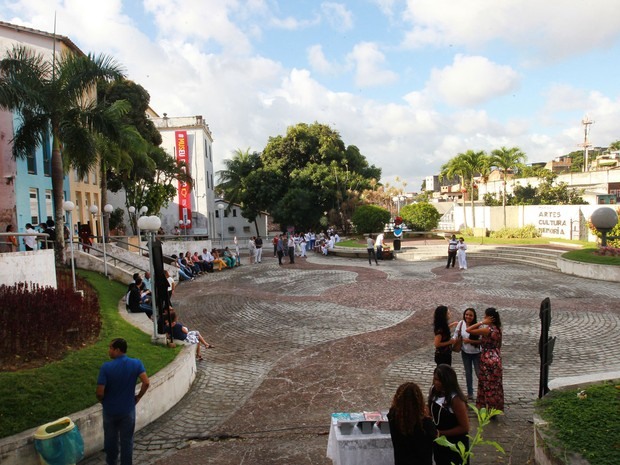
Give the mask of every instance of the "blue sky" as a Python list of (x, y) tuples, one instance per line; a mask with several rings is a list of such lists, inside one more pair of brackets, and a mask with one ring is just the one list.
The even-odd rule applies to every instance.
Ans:
[(58, 33), (70, 37), (83, 51), (110, 54), (126, 67), (127, 76), (148, 89), (154, 111), (171, 116), (203, 115), (213, 132), (217, 170), (235, 148), (262, 150), (269, 137), (285, 133), (287, 127), (300, 122), (328, 124), (340, 133), (345, 144), (357, 145), (370, 162), (383, 169), (382, 181), (398, 185), (397, 176), (409, 191), (418, 191), (425, 176), (437, 173), (443, 163), (463, 151), (519, 146), (531, 161), (545, 161), (577, 149), (583, 138), (582, 119), (587, 113), (593, 121), (590, 138), (594, 146), (605, 146), (620, 138), (620, 33), (617, 0), (568, 1), (564, 0), (365, 0), (330, 1), (286, 0), (101, 0), (95, 3), (78, 0), (0, 0), (0, 20), (51, 32), (56, 11)]

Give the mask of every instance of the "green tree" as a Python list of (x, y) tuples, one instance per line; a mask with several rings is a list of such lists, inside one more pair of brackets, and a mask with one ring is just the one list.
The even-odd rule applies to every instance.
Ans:
[[(446, 179), (451, 180), (455, 178), (459, 179), (462, 191), (464, 189), (466, 176), (467, 176), (467, 167), (463, 161), (462, 157), (458, 156), (451, 159), (441, 167), (441, 170), (439, 176), (440, 180)], [(463, 195), (463, 209), (464, 227), (467, 228), (467, 220), (465, 212), (465, 200)]]
[(477, 151), (469, 150), (457, 156), (461, 159), (461, 163), (464, 169), (465, 176), (468, 180), (467, 187), (470, 193), (470, 197), (472, 217), (473, 227), (475, 228), (476, 224), (475, 217), (475, 208), (474, 204), (475, 190), (475, 182), (474, 180), (476, 176), (484, 175), (488, 172), (489, 162), (488, 157), (484, 151)]
[(518, 168), (522, 166), (526, 159), (526, 155), (517, 147), (508, 148), (502, 147), (499, 149), (493, 150), (489, 162), (492, 167), (496, 167), (501, 173), (502, 177), (503, 193), (502, 201), (503, 211), (503, 226), (506, 227), (506, 200), (507, 196), (506, 191), (506, 177), (508, 172), (517, 170)]
[[(265, 170), (278, 173), (281, 178), (276, 187), (262, 184), (269, 194), (258, 196), (271, 203), (262, 204), (261, 208), (269, 211), (274, 217), (286, 222), (291, 221), (286, 216), (290, 211), (280, 199), (290, 190), (313, 192), (318, 201), (312, 205), (312, 214), (304, 215), (307, 221), (317, 221), (310, 224), (297, 225), (301, 228), (306, 229), (317, 225), (324, 211), (335, 212), (331, 217), (337, 219), (341, 228), (346, 229), (353, 199), (359, 198), (359, 192), (372, 187), (371, 182), (380, 178), (381, 169), (369, 165), (356, 146), (345, 146), (338, 133), (326, 125), (315, 123), (310, 125), (302, 123), (288, 128), (285, 136), (271, 137), (261, 155), (262, 166)], [(273, 193), (277, 193), (277, 198), (273, 198)]]
[[(87, 97), (95, 88), (96, 82), (123, 78), (123, 74), (119, 65), (108, 56), (79, 55), (67, 52), (58, 58), (55, 54), (50, 60), (26, 46), (16, 46), (6, 54), (0, 62), (0, 108), (18, 113), (20, 124), (13, 139), (13, 156), (24, 158), (51, 136), (52, 153), (51, 160), (51, 175), (55, 223), (63, 225), (63, 183), (66, 170), (70, 167), (75, 168), (79, 176), (83, 176), (91, 170), (98, 160), (94, 133), (101, 129), (96, 126), (99, 121), (95, 99)], [(64, 236), (62, 227), (57, 227), (55, 248), (57, 261), (62, 262), (64, 255)]]
[(356, 208), (352, 216), (352, 221), (356, 229), (357, 233), (364, 234), (379, 232), (383, 232), (386, 224), (390, 221), (391, 216), (389, 211), (383, 208), (373, 205), (361, 205)]
[(417, 203), (403, 206), (400, 213), (405, 224), (414, 231), (430, 231), (437, 228), (441, 215), (433, 205), (429, 203)]

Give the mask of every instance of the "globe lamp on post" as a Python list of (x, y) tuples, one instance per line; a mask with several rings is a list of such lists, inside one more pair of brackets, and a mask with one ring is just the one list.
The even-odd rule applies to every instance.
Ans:
[(224, 225), (223, 221), (225, 205), (224, 203), (219, 203), (218, 206), (220, 216), (221, 224), (221, 249), (225, 248), (224, 247)]
[(70, 241), (71, 263), (72, 275), (73, 285), (73, 289), (75, 293), (77, 291), (75, 269), (74, 257), (73, 236), (73, 230), (72, 217), (71, 213), (75, 208), (75, 204), (70, 201), (65, 201), (62, 206), (63, 210), (67, 213), (70, 235)]
[(607, 247), (607, 238), (616, 239), (620, 236), (606, 236), (618, 223), (618, 215), (615, 210), (609, 207), (601, 207), (594, 211), (591, 216), (590, 219), (596, 229), (601, 232), (601, 243), (602, 247)]
[[(142, 216), (138, 219), (138, 223), (141, 230), (146, 231), (148, 249), (149, 253), (149, 267), (151, 275), (154, 280), (155, 274), (155, 267), (153, 259), (153, 242), (155, 238), (155, 235), (161, 226), (161, 219), (156, 216)], [(158, 315), (156, 290), (157, 292), (157, 286), (153, 285), (151, 288), (151, 304), (153, 313), (152, 317), (153, 323), (153, 332), (152, 341), (156, 342), (158, 338), (157, 327)]]

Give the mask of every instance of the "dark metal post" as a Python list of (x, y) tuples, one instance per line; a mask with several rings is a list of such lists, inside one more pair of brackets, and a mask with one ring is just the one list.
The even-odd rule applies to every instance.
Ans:
[(549, 331), (551, 320), (551, 307), (549, 298), (545, 298), (541, 303), (539, 315), (541, 322), (541, 333), (539, 342), (540, 368), (539, 393), (537, 397), (541, 398), (549, 392), (548, 384), (549, 372), (549, 366), (553, 360), (553, 351), (556, 338), (557, 337), (549, 338)]

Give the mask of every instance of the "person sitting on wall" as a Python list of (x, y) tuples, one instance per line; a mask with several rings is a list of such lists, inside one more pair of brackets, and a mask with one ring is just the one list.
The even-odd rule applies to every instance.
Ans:
[(228, 246), (224, 249), (223, 255), (223, 259), (225, 260), (227, 267), (232, 268), (236, 265), (236, 260), (233, 255)]
[(179, 263), (178, 258), (175, 254), (171, 255), (173, 259), (172, 265), (178, 268), (178, 273), (180, 282), (181, 281), (186, 281), (195, 279), (190, 275), (184, 270)]
[(220, 256), (217, 250), (218, 249), (213, 248), (211, 252), (214, 258), (213, 264), (219, 266), (218, 271), (222, 271), (222, 269), (227, 268), (227, 264), (226, 263)]
[(200, 353), (201, 348), (201, 344), (204, 345), (205, 349), (213, 348), (214, 346), (206, 342), (199, 331), (190, 330), (181, 323), (177, 321), (177, 316), (176, 311), (171, 308), (169, 311), (169, 318), (164, 319), (164, 325), (167, 333), (170, 327), (168, 324), (171, 320), (172, 334), (173, 339), (184, 341), (191, 344), (198, 344), (196, 352), (196, 356), (197, 360), (203, 360)]
[(141, 293), (140, 288), (142, 285), (142, 280), (139, 276), (133, 283), (130, 283), (128, 291), (126, 298), (126, 306), (127, 310), (131, 313), (145, 313), (149, 319), (152, 319), (153, 310), (152, 309), (151, 304), (146, 304), (141, 301)]
[(214, 271), (214, 264), (213, 266), (214, 259), (213, 255), (207, 250), (209, 249), (204, 248), (201, 257), (205, 264), (206, 270), (209, 273)]

